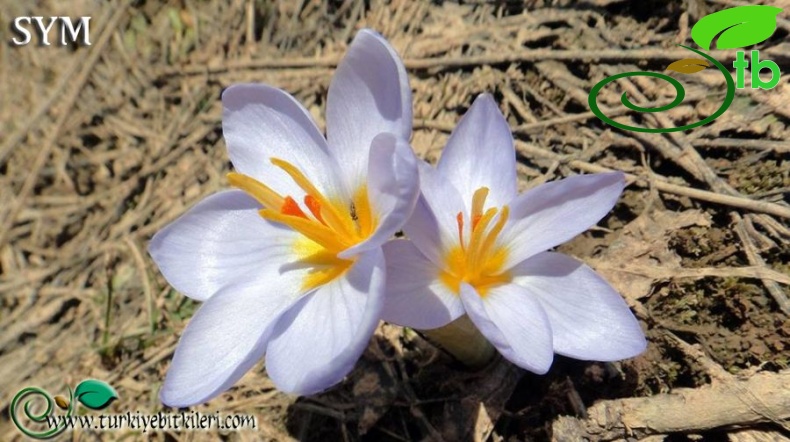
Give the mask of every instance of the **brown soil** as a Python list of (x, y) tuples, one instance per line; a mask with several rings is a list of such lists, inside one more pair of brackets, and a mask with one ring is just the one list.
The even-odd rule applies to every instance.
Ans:
[[(615, 169), (630, 173), (630, 186), (613, 212), (595, 228), (558, 249), (592, 264), (622, 292), (647, 332), (650, 347), (642, 356), (618, 363), (581, 362), (560, 357), (545, 377), (523, 372), (498, 359), (481, 372), (469, 372), (413, 331), (383, 324), (348, 381), (324, 394), (299, 399), (277, 392), (260, 364), (231, 390), (196, 410), (257, 415), (259, 431), (145, 434), (157, 440), (462, 440), (521, 441), (564, 440), (552, 427), (561, 415), (585, 418), (588, 406), (615, 398), (652, 397), (684, 387), (701, 388), (729, 373), (745, 379), (760, 372), (777, 373), (790, 369), (790, 311), (781, 311), (790, 278), (789, 136), (790, 64), (786, 55), (790, 24), (782, 13), (777, 32), (758, 48), (786, 72), (775, 90), (739, 89), (732, 107), (715, 122), (688, 132), (665, 135), (619, 131), (591, 115), (586, 97), (593, 84), (615, 73), (643, 70), (662, 72), (678, 53), (676, 43), (691, 44), (689, 29), (700, 17), (737, 2), (689, 0), (683, 2), (602, 0), (429, 2), (404, 0), (359, 2), (175, 1), (1, 1), (0, 22), (11, 23), (17, 16), (91, 15), (91, 47), (0, 45), (0, 380), (0, 433), (5, 441), (23, 439), (9, 420), (8, 405), (16, 392), (34, 384), (58, 395), (87, 377), (113, 384), (121, 396), (108, 411), (154, 413), (164, 409), (156, 397), (179, 336), (197, 306), (170, 288), (145, 252), (149, 237), (202, 198), (227, 186), (228, 161), (220, 129), (222, 88), (237, 82), (265, 82), (293, 93), (323, 126), (323, 105), (334, 67), (357, 29), (368, 26), (382, 32), (404, 57), (414, 92), (414, 149), (427, 160), (437, 159), (450, 131), (478, 93), (493, 92), (517, 137), (521, 188), (581, 172)], [(618, 118), (648, 126), (680, 125), (706, 117), (718, 107), (725, 90), (720, 73), (710, 70), (680, 79), (687, 84), (685, 103), (660, 117), (630, 113)], [(631, 436), (648, 440), (781, 440), (789, 434), (781, 414), (745, 424), (752, 433), (725, 428), (684, 428), (666, 435), (637, 430)], [(601, 93), (599, 102), (616, 109), (621, 92), (644, 94), (641, 103), (671, 101), (673, 92), (661, 82), (642, 78), (618, 83)], [(138, 439), (140, 433), (78, 432), (86, 439)], [(11, 42), (10, 26), (1, 27), (0, 41)], [(621, 55), (595, 57), (606, 50), (622, 50)], [(788, 1), (767, 1), (788, 9)]]

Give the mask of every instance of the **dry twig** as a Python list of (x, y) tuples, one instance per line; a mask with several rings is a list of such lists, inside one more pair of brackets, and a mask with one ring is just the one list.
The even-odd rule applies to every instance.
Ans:
[[(734, 380), (730, 386), (726, 383), (693, 389), (676, 389), (670, 394), (662, 394), (644, 398), (632, 398), (604, 401), (594, 405), (588, 409), (589, 418), (582, 421), (572, 417), (561, 417), (553, 424), (553, 441), (590, 439), (600, 441), (622, 440), (633, 435), (644, 436), (654, 434), (666, 434), (680, 432), (699, 432), (716, 428), (745, 426), (774, 421), (772, 416), (782, 419), (790, 419), (790, 371), (777, 373), (760, 373), (746, 380)], [(761, 402), (758, 409), (744, 406), (743, 390)]]
[[(730, 213), (734, 224), (734, 229), (742, 244), (745, 253), (750, 263), (754, 266), (770, 269), (761, 257), (755, 245), (745, 227), (744, 220), (736, 213)], [(776, 302), (781, 311), (790, 317), (790, 300), (775, 279), (761, 277), (762, 281), (769, 293)]]

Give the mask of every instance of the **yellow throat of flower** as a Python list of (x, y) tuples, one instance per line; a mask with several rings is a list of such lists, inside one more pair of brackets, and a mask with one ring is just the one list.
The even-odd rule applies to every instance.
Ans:
[(375, 229), (377, 221), (371, 209), (366, 186), (361, 186), (354, 194), (350, 205), (340, 200), (327, 198), (292, 164), (280, 159), (272, 158), (270, 162), (286, 172), (306, 194), (303, 200), (304, 208), (291, 196), (281, 196), (266, 185), (246, 175), (234, 172), (228, 173), (228, 179), (231, 185), (244, 191), (253, 197), (265, 207), (258, 212), (263, 218), (289, 227), (302, 235), (294, 244), (294, 251), (299, 258), (298, 263), (310, 268), (302, 286), (302, 291), (306, 292), (331, 281), (345, 273), (353, 265), (354, 259), (340, 259), (337, 254), (369, 237)]
[[(509, 206), (504, 206), (499, 210), (495, 208), (490, 208), (484, 212), (483, 210), (489, 189), (481, 186), (473, 195), (471, 219), (471, 234), (468, 242), (464, 237), (464, 217), (461, 211), (456, 216), (459, 243), (448, 251), (444, 258), (446, 270), (441, 271), (439, 279), (456, 294), (460, 294), (460, 286), (462, 282), (467, 283), (474, 287), (481, 296), (485, 296), (490, 288), (510, 282), (512, 278), (509, 273), (502, 271), (507, 257), (507, 248), (497, 244), (497, 238), (504, 227), (509, 215)], [(495, 223), (491, 224), (498, 213), (499, 215)]]

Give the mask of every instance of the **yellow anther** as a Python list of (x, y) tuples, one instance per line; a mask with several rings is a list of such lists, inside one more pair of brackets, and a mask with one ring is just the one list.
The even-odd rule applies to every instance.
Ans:
[(498, 210), (491, 208), (481, 217), (471, 236), (467, 250), (467, 257), (473, 257), (480, 252), (479, 250), (485, 237), (485, 232), (488, 225), (496, 214)]
[(294, 181), (294, 182), (308, 194), (318, 197), (322, 193), (304, 176), (305, 175), (292, 164), (286, 161), (276, 158), (271, 158), (271, 163), (286, 172)]
[(473, 265), (480, 266), (484, 265), (485, 258), (488, 257), (497, 239), (508, 219), (509, 215), (509, 206), (503, 206), (496, 223), (494, 225), (488, 233), (479, 248), (477, 252), (473, 257)]
[(308, 219), (294, 216), (290, 216), (270, 209), (263, 209), (258, 212), (263, 218), (283, 224), (302, 234), (325, 248), (338, 252), (353, 245), (342, 241), (343, 237), (338, 235), (333, 231), (325, 226)]
[[(460, 291), (460, 286), (462, 282), (472, 285), (481, 296), (485, 296), (491, 287), (507, 283), (511, 280), (511, 275), (503, 269), (507, 256), (507, 249), (496, 245), (497, 239), (504, 227), (509, 217), (509, 206), (504, 206), (499, 210), (495, 208), (490, 208), (483, 213), (485, 202), (489, 189), (481, 186), (473, 195), (471, 219), (472, 220), (471, 233), (468, 243), (464, 243), (464, 215), (459, 212), (456, 217), (459, 245), (450, 249), (445, 257), (445, 270), (440, 272), (439, 279), (457, 295)], [(496, 221), (491, 225), (496, 216)]]
[(354, 263), (356, 259), (342, 259), (337, 256), (340, 252), (364, 240), (372, 234), (377, 224), (377, 220), (368, 199), (367, 187), (363, 186), (358, 189), (351, 201), (340, 202), (326, 197), (292, 164), (276, 158), (271, 158), (272, 163), (286, 172), (305, 193), (303, 207), (291, 196), (282, 196), (264, 184), (251, 177), (235, 172), (228, 173), (229, 184), (248, 193), (265, 207), (259, 211), (260, 217), (284, 225), (301, 234), (293, 244), (296, 259), (290, 263), (298, 268), (306, 268), (307, 272), (302, 282), (302, 291), (306, 292), (332, 281), (345, 273)]
[(472, 222), (472, 227), (473, 232), (477, 227), (478, 223), (483, 215), (483, 211), (486, 200), (489, 192), (489, 188), (485, 187), (481, 187), (474, 192), (472, 202), (471, 218)]
[(253, 197), (265, 207), (272, 209), (278, 209), (284, 205), (284, 198), (262, 183), (246, 175), (230, 171), (227, 175), (230, 185), (244, 191), (248, 194)]
[(313, 196), (320, 203), (321, 207), (326, 209), (321, 211), (323, 219), (329, 227), (347, 236), (352, 236), (356, 233), (350, 216), (343, 216), (325, 196), (292, 164), (277, 158), (271, 158), (271, 163), (280, 168), (284, 171), (293, 179), (295, 183), (309, 195)]

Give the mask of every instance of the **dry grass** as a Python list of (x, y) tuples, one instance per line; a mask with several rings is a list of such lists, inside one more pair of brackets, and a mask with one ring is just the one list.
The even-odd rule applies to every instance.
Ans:
[[(735, 1), (627, 2), (617, 0), (438, 3), (402, 0), (361, 2), (182, 1), (1, 1), (0, 19), (4, 24), (21, 15), (91, 15), (91, 46), (77, 48), (0, 46), (0, 369), (0, 432), (10, 439), (21, 438), (8, 420), (7, 407), (15, 391), (32, 384), (57, 393), (87, 377), (109, 381), (122, 395), (110, 411), (159, 412), (158, 392), (179, 335), (197, 305), (169, 288), (144, 250), (150, 237), (200, 199), (224, 187), (229, 166), (221, 134), (219, 97), (223, 88), (237, 82), (266, 82), (294, 94), (322, 125), (324, 99), (334, 66), (357, 29), (368, 26), (382, 32), (404, 57), (414, 91), (414, 150), (431, 161), (438, 157), (448, 133), (479, 92), (493, 92), (516, 134), (522, 188), (575, 173), (614, 169), (628, 172), (633, 184), (612, 215), (596, 229), (565, 246), (562, 250), (605, 267), (621, 251), (642, 247), (627, 269), (606, 274), (628, 299), (652, 341), (646, 355), (622, 364), (597, 364), (560, 360), (548, 376), (541, 378), (499, 363), (486, 375), (464, 373), (417, 335), (385, 325), (346, 384), (325, 395), (298, 400), (278, 392), (258, 366), (233, 389), (198, 410), (257, 414), (260, 432), (224, 436), (243, 439), (378, 440), (444, 439), (541, 440), (552, 437), (551, 424), (559, 413), (581, 415), (594, 401), (616, 397), (647, 397), (679, 387), (700, 387), (711, 376), (668, 332), (701, 347), (719, 368), (741, 373), (786, 371), (790, 360), (787, 295), (790, 231), (788, 113), (790, 83), (785, 77), (774, 91), (740, 89), (730, 110), (716, 122), (689, 132), (666, 135), (621, 132), (604, 125), (588, 111), (587, 94), (592, 85), (609, 74), (639, 70), (660, 71), (680, 54), (673, 44), (688, 41), (688, 27), (704, 15)], [(658, 118), (621, 113), (620, 118), (650, 125), (673, 125), (708, 115), (722, 99), (723, 79), (706, 71), (689, 80), (685, 104)], [(646, 102), (666, 100), (669, 93), (656, 81), (639, 79), (617, 86)], [(787, 21), (782, 19), (777, 34), (760, 48), (790, 75), (786, 54)], [(156, 439), (195, 440), (215, 438), (215, 433), (156, 434)], [(670, 217), (692, 211), (675, 229), (659, 228)], [(619, 97), (613, 88), (599, 100), (614, 107)], [(96, 439), (120, 439), (122, 433), (95, 433)], [(1, 29), (2, 41), (10, 41), (9, 28)], [(732, 440), (748, 440), (742, 431)]]

